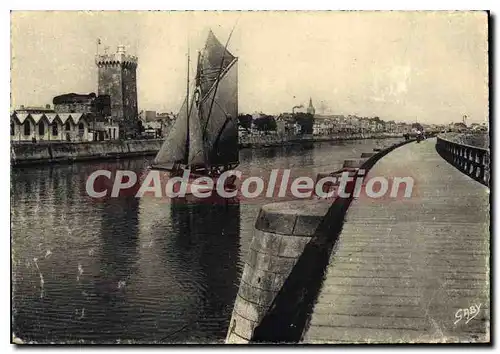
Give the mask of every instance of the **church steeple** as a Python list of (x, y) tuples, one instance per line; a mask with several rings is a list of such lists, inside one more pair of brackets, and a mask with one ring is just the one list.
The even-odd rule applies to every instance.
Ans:
[(315, 113), (315, 109), (312, 103), (312, 98), (310, 97), (309, 105), (307, 109), (307, 113), (310, 114), (314, 115)]

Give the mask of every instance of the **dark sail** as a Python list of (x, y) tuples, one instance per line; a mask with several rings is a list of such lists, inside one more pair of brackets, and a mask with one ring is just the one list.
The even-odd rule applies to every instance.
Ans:
[(187, 165), (191, 166), (202, 167), (206, 166), (205, 155), (205, 151), (203, 142), (202, 131), (199, 118), (199, 113), (196, 104), (193, 104), (190, 114), (189, 125), (189, 149), (188, 154)]
[(235, 164), (239, 162), (238, 143), (238, 130), (237, 126), (238, 106), (237, 81), (237, 61), (235, 58), (228, 68), (222, 74), (218, 83), (214, 85), (200, 104), (200, 113), (201, 121), (205, 134), (204, 138), (207, 155), (207, 159), (211, 165)]
[(237, 119), (238, 114), (237, 59), (217, 39), (210, 30), (203, 52), (199, 55), (195, 87), (195, 92), (190, 101), (190, 113), (188, 118), (184, 102), (177, 119), (155, 160), (156, 166), (172, 165), (177, 162), (193, 167), (235, 166), (239, 162)]
[(201, 97), (204, 98), (215, 83), (221, 72), (224, 72), (227, 67), (236, 59), (218, 40), (215, 36), (212, 31), (210, 31), (204, 48), (201, 54), (201, 59), (199, 64), (198, 73), (201, 74), (200, 79)]
[(186, 145), (188, 129), (188, 124), (186, 106), (186, 100), (184, 100), (178, 115), (176, 119), (154, 161), (154, 165), (161, 165), (161, 167), (166, 167), (166, 165), (172, 165), (177, 162), (186, 163), (185, 159), (186, 157)]

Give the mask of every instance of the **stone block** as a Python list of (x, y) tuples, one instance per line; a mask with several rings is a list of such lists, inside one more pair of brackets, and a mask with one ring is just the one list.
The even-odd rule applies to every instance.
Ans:
[[(256, 229), (263, 231), (285, 235), (313, 235), (311, 229), (315, 229), (317, 219), (321, 219), (326, 213), (331, 204), (328, 200), (315, 199), (313, 200), (300, 200), (287, 202), (266, 204), (261, 209), (255, 225)], [(299, 222), (297, 232), (293, 231), (297, 226), (297, 222)]]
[(242, 298), (238, 296), (236, 299), (234, 307), (234, 312), (238, 313), (241, 316), (249, 320), (259, 323), (264, 316), (267, 310), (267, 308), (259, 306), (253, 303), (249, 302)]
[(247, 266), (253, 269), (255, 268), (257, 253), (255, 250), (251, 249), (249, 249), (245, 262), (246, 262), (245, 269)]
[(280, 249), (279, 256), (288, 257), (298, 258), (303, 252), (305, 247), (310, 240), (310, 237), (302, 237), (296, 236), (298, 237), (290, 237), (284, 238), (281, 244)]
[(265, 270), (269, 270), (270, 266), (270, 262), (272, 257), (271, 255), (259, 252), (253, 251), (255, 250), (249, 250), (251, 251), (249, 252), (253, 254), (253, 269)]
[(280, 208), (285, 206), (286, 202), (282, 203), (275, 203), (264, 205), (261, 209), (258, 217), (256, 221), (255, 228), (259, 230), (264, 231), (288, 235), (292, 234), (294, 225), (295, 223), (296, 215), (292, 213), (281, 212)]
[(269, 291), (257, 288), (247, 284), (241, 281), (238, 294), (246, 300), (256, 304), (261, 307), (268, 308), (274, 299), (277, 293), (276, 291)]
[(260, 252), (255, 251), (257, 250), (250, 249), (248, 253), (247, 259), (246, 262), (249, 267), (253, 269), (269, 270), (270, 260), (272, 256), (268, 254)]
[(244, 272), (242, 277), (243, 281), (250, 285), (260, 289), (269, 290), (274, 290), (273, 285), (275, 274), (264, 270), (252, 269), (248, 267), (244, 267), (249, 270), (245, 271)]
[(251, 338), (254, 330), (257, 325), (257, 323), (244, 318), (233, 311), (233, 315), (231, 320), (230, 327), (234, 333), (244, 338)]
[(230, 334), (226, 340), (226, 344), (248, 344), (249, 340), (243, 338), (234, 333), (230, 333)]
[(272, 255), (278, 254), (280, 242), (281, 242), (282, 235), (276, 234), (254, 229), (254, 235), (251, 243), (250, 248), (262, 253), (266, 253)]
[(270, 263), (269, 267), (269, 271), (274, 273), (277, 274), (284, 274), (288, 275), (296, 263), (297, 262), (297, 258), (278, 257), (272, 257)]

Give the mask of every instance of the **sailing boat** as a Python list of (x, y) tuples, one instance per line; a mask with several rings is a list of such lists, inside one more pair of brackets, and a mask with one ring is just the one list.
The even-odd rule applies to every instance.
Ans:
[(187, 94), (176, 120), (150, 168), (154, 169), (168, 171), (171, 176), (181, 176), (185, 170), (190, 170), (190, 179), (205, 176), (216, 178), (222, 173), (235, 168), (239, 163), (238, 133), (237, 122), (238, 111), (237, 66), (237, 58), (228, 51), (226, 46), (222, 45), (210, 29), (203, 51), (198, 53), (197, 67), (193, 95), (189, 96), (189, 68), (188, 77)]

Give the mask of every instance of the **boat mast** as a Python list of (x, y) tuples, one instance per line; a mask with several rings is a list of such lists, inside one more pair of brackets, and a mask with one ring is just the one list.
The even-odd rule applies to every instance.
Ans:
[[(190, 57), (190, 53), (189, 42), (188, 40), (188, 44), (187, 61), (187, 83), (186, 87), (187, 93), (187, 101), (186, 108), (188, 119), (189, 121), (189, 75)], [(188, 128), (189, 130), (189, 126), (188, 124)]]
[(185, 158), (186, 164), (188, 164), (189, 154), (189, 144), (190, 146), (189, 138), (190, 134), (189, 127), (190, 126), (189, 122), (190, 116), (189, 118), (190, 113), (189, 106), (190, 106), (189, 101), (189, 75), (190, 57), (189, 38), (188, 40), (187, 61), (187, 75), (186, 96), (186, 104), (187, 126), (187, 132), (186, 141)]

